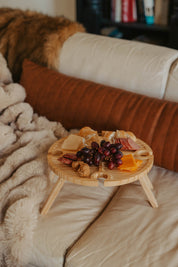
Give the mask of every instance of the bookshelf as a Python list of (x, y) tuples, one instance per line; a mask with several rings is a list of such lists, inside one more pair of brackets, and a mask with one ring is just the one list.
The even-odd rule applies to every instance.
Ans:
[[(114, 22), (111, 18), (111, 0), (76, 0), (77, 21), (83, 24), (88, 32), (96, 34), (102, 34), (110, 36), (117, 37), (130, 40), (137, 40), (146, 42), (165, 46), (173, 48), (178, 49), (178, 0), (169, 0), (169, 6), (168, 21), (167, 25), (151, 24), (146, 24), (146, 22), (138, 22), (140, 21), (132, 22)], [(115, 36), (104, 32), (105, 29), (110, 29), (114, 29), (114, 31), (120, 34)]]

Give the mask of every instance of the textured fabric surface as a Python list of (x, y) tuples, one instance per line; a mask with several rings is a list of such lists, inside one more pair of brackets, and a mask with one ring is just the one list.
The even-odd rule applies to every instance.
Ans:
[(32, 108), (29, 104), (24, 102), (26, 96), (25, 89), (19, 84), (12, 83), (11, 76), (4, 59), (0, 53), (0, 67), (1, 71), (0, 80), (0, 266), (7, 267), (18, 267), (25, 266), (28, 262), (33, 241), (33, 235), (39, 216), (40, 205), (44, 200), (48, 193), (48, 189), (51, 182), (49, 178), (50, 171), (48, 167), (46, 154), (50, 146), (59, 138), (67, 135), (68, 133), (59, 122), (50, 122), (45, 117), (41, 117), (34, 113)]
[[(140, 42), (131, 41), (92, 34), (84, 33), (77, 33), (67, 39), (62, 48), (59, 60), (59, 66), (58, 68), (59, 72), (72, 76), (104, 84), (149, 96), (159, 98), (163, 98), (167, 84), (170, 68), (172, 64), (178, 57), (178, 51), (173, 49), (148, 44)], [(177, 86), (173, 88), (176, 90)]]
[(84, 28), (79, 23), (70, 21), (70, 20), (62, 16), (60, 17), (54, 17), (50, 16), (37, 12), (28, 10), (24, 11), (19, 9), (5, 8), (0, 8), (0, 51), (6, 59), (14, 81), (18, 82), (20, 77), (22, 64), (24, 58), (28, 58), (42, 65), (47, 66), (53, 69), (58, 69), (58, 60), (61, 48), (63, 44), (68, 37), (79, 31), (84, 31)]
[(27, 100), (39, 114), (47, 116), (48, 119), (60, 121), (67, 128), (80, 128), (87, 125), (97, 130), (111, 130), (120, 129), (133, 131), (137, 137), (149, 144), (153, 150), (155, 159), (155, 164), (166, 168), (172, 170), (178, 171), (178, 103), (153, 98), (133, 93), (88, 81), (67, 76), (40, 66), (26, 60), (23, 65), (23, 71), (21, 79), (21, 84), (26, 88), (27, 94)]
[(70, 250), (66, 257), (66, 267), (91, 267), (95, 266), (100, 267), (127, 267), (125, 266), (136, 267), (140, 266), (149, 267), (157, 267), (166, 266), (177, 267), (178, 259), (178, 255), (177, 251), (178, 245), (178, 212), (177, 214), (178, 199), (177, 195), (178, 189), (178, 173), (173, 172), (154, 166), (149, 175), (153, 183), (155, 195), (158, 201), (159, 207), (155, 210), (149, 205), (142, 189), (138, 183), (122, 186), (120, 188), (105, 211), (100, 217)]
[(33, 245), (30, 263), (42, 267), (60, 267), (64, 266), (64, 260), (67, 249), (75, 243), (102, 211), (114, 193), (117, 189), (117, 187), (104, 187), (101, 181), (98, 187), (91, 187), (73, 184), (66, 182), (49, 211), (47, 215), (40, 218), (36, 230), (35, 228)]

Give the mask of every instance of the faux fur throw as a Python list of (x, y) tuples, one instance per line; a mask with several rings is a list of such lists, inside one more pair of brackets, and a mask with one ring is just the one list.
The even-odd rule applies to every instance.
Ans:
[(42, 14), (37, 12), (29, 11), (23, 11), (19, 9), (4, 8), (0, 8), (0, 51), (6, 59), (14, 81), (18, 82), (20, 78), (21, 70), (22, 63), (25, 58), (27, 58), (41, 65), (46, 66), (53, 69), (57, 69), (59, 53), (62, 46), (65, 40), (70, 36), (77, 32), (83, 32), (84, 30), (83, 26), (64, 17), (53, 17)]
[(25, 266), (28, 262), (28, 258), (30, 255), (30, 246), (32, 245), (33, 233), (38, 220), (40, 205), (44, 200), (47, 195), (47, 188), (52, 184), (49, 179), (50, 175), (46, 159), (47, 151), (52, 143), (59, 138), (67, 135), (68, 133), (60, 123), (48, 121), (45, 117), (41, 117), (33, 113), (33, 109), (28, 103), (24, 102), (26, 96), (24, 88), (21, 85), (13, 83), (11, 75), (7, 67), (5, 60), (0, 53), (0, 266), (8, 266), (12, 267)]

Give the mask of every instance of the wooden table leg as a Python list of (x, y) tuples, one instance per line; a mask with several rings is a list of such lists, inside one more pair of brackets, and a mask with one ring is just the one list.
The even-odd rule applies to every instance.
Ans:
[(148, 187), (152, 190), (153, 190), (153, 186), (148, 176), (146, 174), (144, 178), (146, 179), (144, 179), (147, 184)]
[(147, 196), (149, 201), (153, 208), (157, 208), (158, 206), (157, 200), (156, 199), (152, 191), (152, 189), (153, 187), (151, 182), (147, 175), (144, 176), (139, 179), (139, 180), (142, 187), (144, 191)]
[(42, 214), (40, 215), (43, 215), (47, 214), (47, 213), (52, 205), (58, 194), (62, 187), (63, 187), (65, 180), (61, 178), (59, 178), (50, 194), (47, 199), (40, 213)]

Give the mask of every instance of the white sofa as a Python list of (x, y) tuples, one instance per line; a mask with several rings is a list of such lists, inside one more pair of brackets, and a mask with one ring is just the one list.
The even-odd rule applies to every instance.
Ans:
[[(45, 267), (91, 267), (95, 266), (108, 267), (135, 267), (139, 266), (150, 267), (170, 266), (171, 267), (178, 267), (178, 214), (177, 210), (178, 204), (178, 173), (155, 165), (150, 172), (149, 176), (154, 186), (154, 193), (158, 201), (159, 206), (156, 210), (150, 206), (142, 189), (138, 183), (117, 187), (104, 187), (101, 181), (100, 186), (95, 188), (66, 183), (46, 216), (40, 217), (34, 236), (31, 258), (28, 266)], [(167, 48), (137, 42), (115, 39), (84, 33), (77, 33), (70, 37), (64, 44), (60, 53), (58, 69), (61, 73), (134, 92), (156, 98), (178, 102), (178, 51)]]

